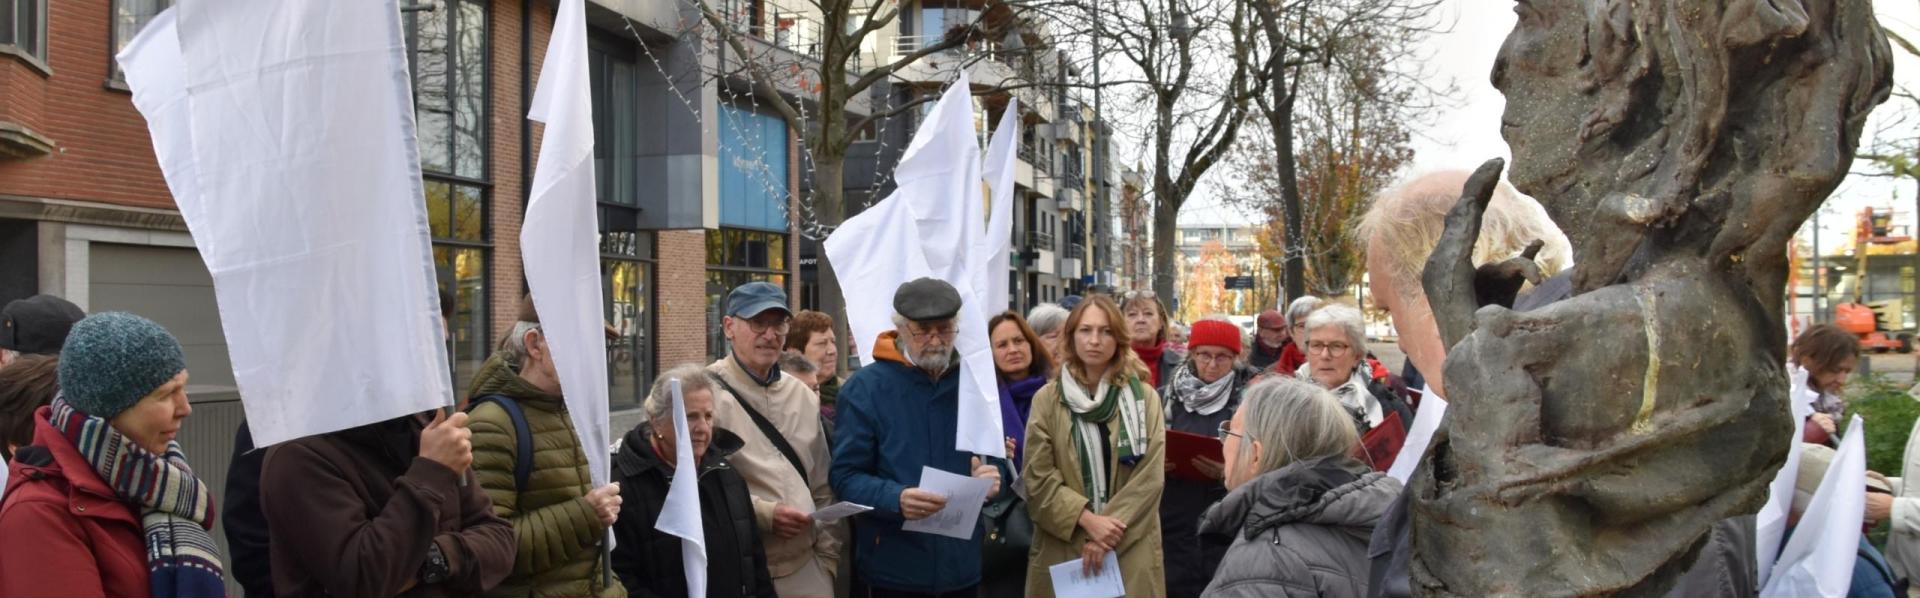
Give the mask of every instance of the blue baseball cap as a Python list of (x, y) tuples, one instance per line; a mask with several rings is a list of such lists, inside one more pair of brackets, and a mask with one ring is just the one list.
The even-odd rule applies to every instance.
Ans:
[(788, 300), (787, 295), (781, 287), (767, 282), (752, 282), (735, 288), (729, 294), (726, 300), (726, 314), (736, 318), (753, 318), (770, 309), (777, 309), (791, 316), (791, 311), (787, 306)]

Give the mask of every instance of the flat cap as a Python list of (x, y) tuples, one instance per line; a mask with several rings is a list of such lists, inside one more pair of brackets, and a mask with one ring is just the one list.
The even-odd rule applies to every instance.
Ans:
[(962, 305), (962, 300), (955, 288), (944, 281), (933, 278), (921, 278), (903, 284), (897, 291), (893, 300), (894, 311), (912, 321), (921, 322), (953, 319)]
[(72, 303), (61, 298), (43, 294), (8, 302), (0, 312), (0, 348), (26, 354), (54, 355), (59, 353), (72, 327), (86, 316), (85, 312)]

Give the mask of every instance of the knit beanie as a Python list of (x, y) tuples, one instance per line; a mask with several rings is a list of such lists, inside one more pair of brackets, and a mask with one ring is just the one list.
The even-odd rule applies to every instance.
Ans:
[(1242, 350), (1242, 341), (1240, 329), (1232, 323), (1218, 320), (1202, 320), (1193, 324), (1189, 334), (1188, 346), (1189, 350), (1195, 349), (1203, 346), (1213, 346), (1227, 349), (1238, 356)]
[(136, 315), (122, 312), (106, 312), (88, 316), (73, 326), (61, 352), (58, 375), (62, 396), (75, 408), (90, 415), (110, 419), (127, 409), (186, 369), (183, 351), (176, 338), (158, 324)]

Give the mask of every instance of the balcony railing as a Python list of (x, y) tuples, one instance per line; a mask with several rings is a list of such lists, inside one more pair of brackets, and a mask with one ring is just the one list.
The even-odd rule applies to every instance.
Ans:
[(1053, 236), (1049, 233), (1034, 231), (1029, 231), (1027, 238), (1029, 248), (1039, 250), (1048, 250), (1050, 251), (1054, 249), (1054, 241)]
[(810, 58), (819, 59), (823, 43), (824, 28), (820, 22), (800, 13), (776, 13), (769, 15), (757, 23), (749, 12), (742, 10), (728, 18), (735, 31), (748, 34), (781, 49)]
[(1065, 257), (1069, 259), (1084, 259), (1086, 252), (1084, 245), (1079, 243), (1073, 243), (1067, 246), (1065, 253)]

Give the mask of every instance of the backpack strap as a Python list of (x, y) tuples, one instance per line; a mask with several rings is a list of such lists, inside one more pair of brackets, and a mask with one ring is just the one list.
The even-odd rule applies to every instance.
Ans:
[(710, 377), (737, 400), (736, 401), (749, 416), (762, 433), (766, 436), (789, 462), (800, 476), (803, 482), (810, 480), (807, 471), (795, 450), (784, 436), (771, 422), (754, 408), (718, 374)]
[(469, 407), (469, 413), (481, 404), (492, 403), (500, 406), (510, 419), (515, 434), (516, 452), (514, 475), (516, 492), (526, 492), (532, 467), (533, 439), (525, 413), (517, 401), (503, 395), (494, 394), (475, 399)]

